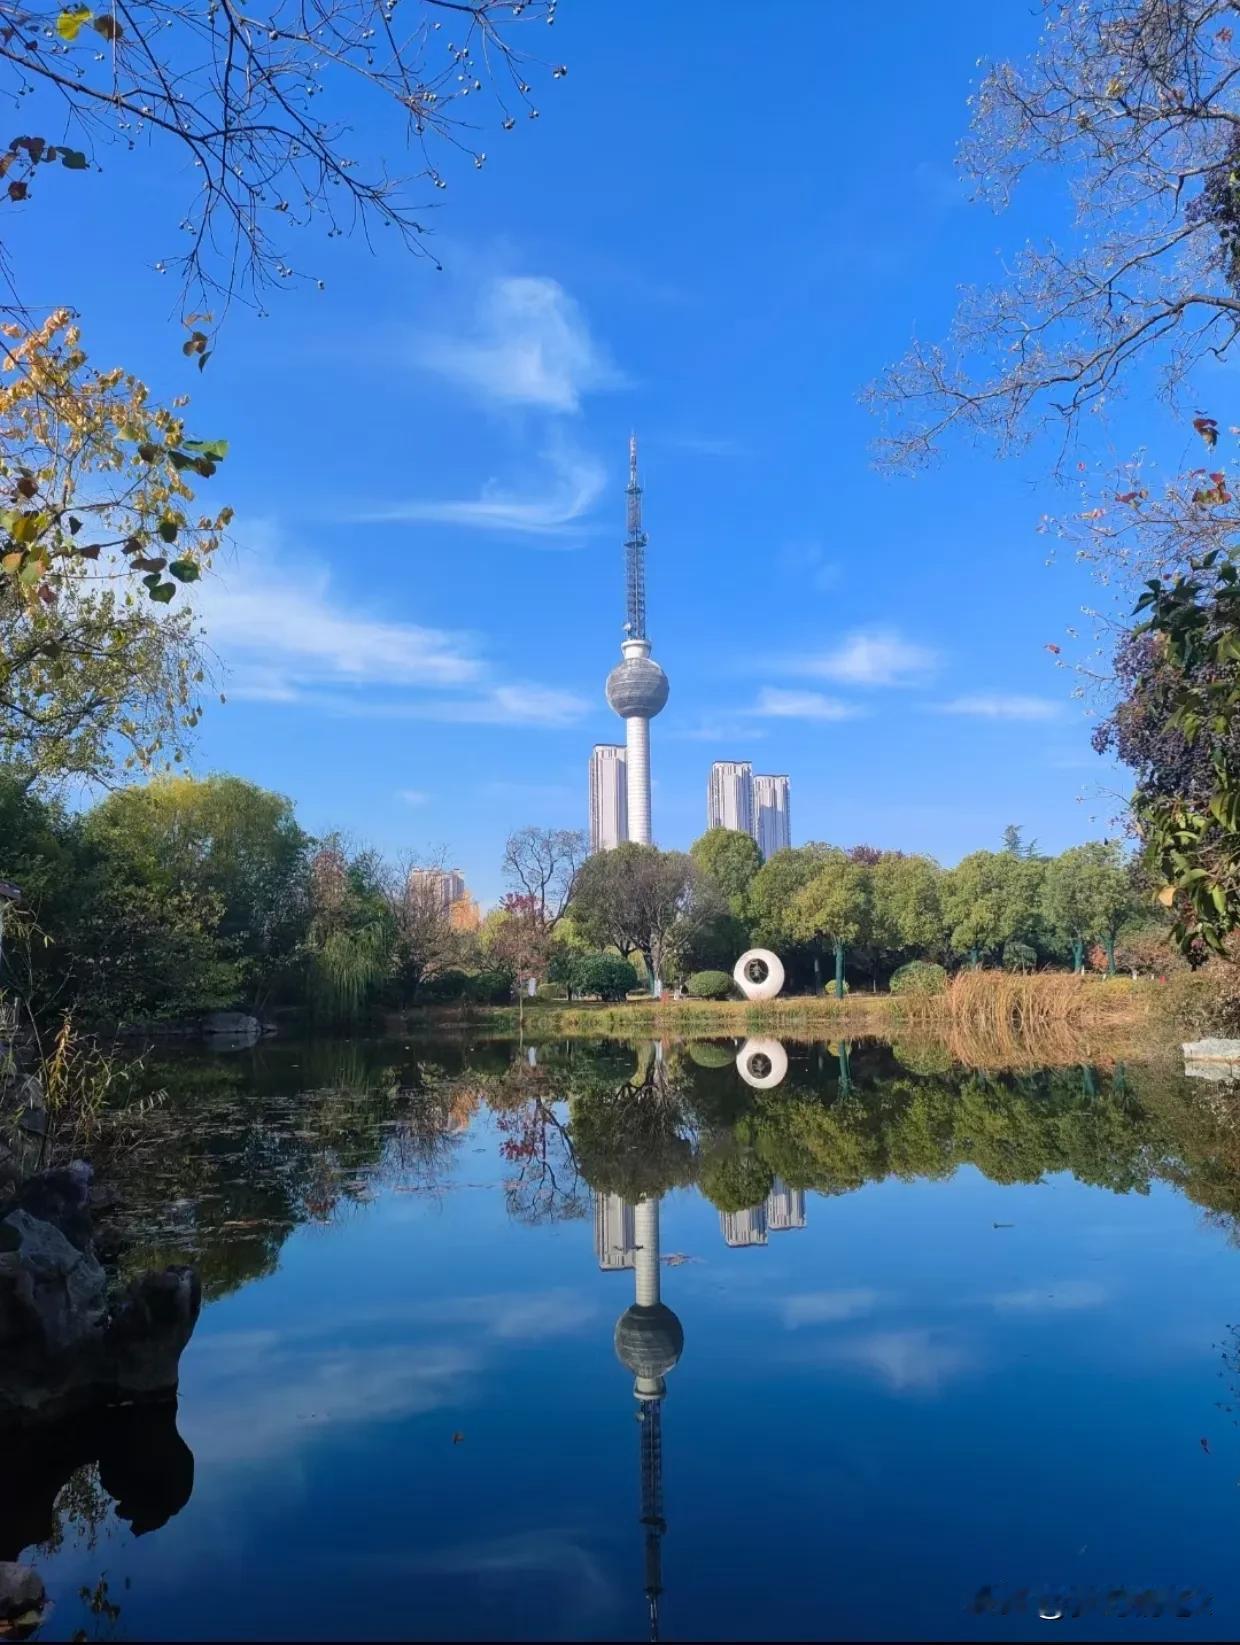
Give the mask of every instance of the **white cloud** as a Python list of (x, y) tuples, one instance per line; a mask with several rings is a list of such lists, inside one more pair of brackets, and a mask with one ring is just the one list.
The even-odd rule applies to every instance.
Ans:
[[(495, 666), (481, 655), (478, 637), (376, 614), (335, 586), (328, 571), (278, 554), (274, 533), (256, 529), (245, 576), (214, 574), (195, 587), (194, 604), (207, 638), (227, 669), (226, 693), (235, 698), (288, 704), (351, 717), (436, 720), (455, 723), (558, 727), (578, 723), (591, 705), (578, 694), (530, 682), (497, 680)], [(402, 794), (408, 804), (422, 804), (414, 789)]]
[(856, 717), (862, 711), (855, 706), (813, 691), (764, 688), (759, 694), (757, 704), (750, 712), (758, 717), (804, 719), (827, 721), (837, 721)]
[(1016, 694), (978, 694), (963, 696), (935, 706), (938, 713), (1003, 720), (1042, 721), (1058, 718), (1063, 706), (1055, 700)]
[(879, 1293), (871, 1289), (831, 1290), (793, 1295), (783, 1299), (779, 1307), (784, 1324), (790, 1331), (805, 1326), (834, 1323), (850, 1320), (872, 1312), (879, 1301)]
[(961, 1345), (942, 1339), (938, 1334), (922, 1328), (873, 1333), (840, 1345), (834, 1356), (873, 1374), (894, 1393), (933, 1393), (949, 1382), (975, 1369), (975, 1357)]
[(545, 276), (495, 278), (484, 291), (470, 336), (423, 338), (418, 352), (419, 362), (426, 368), (452, 380), (488, 402), (530, 406), (561, 413), (574, 413), (580, 409), (581, 396), (593, 390), (617, 386), (623, 380), (603, 349), (592, 336), (580, 307), (556, 280)]
[(937, 662), (937, 654), (927, 647), (905, 640), (892, 629), (875, 629), (854, 632), (833, 649), (823, 653), (794, 660), (790, 665), (790, 671), (847, 684), (870, 686), (888, 686), (908, 684), (924, 677), (933, 670)]
[(1107, 1301), (1107, 1293), (1104, 1287), (1096, 1282), (1084, 1280), (1070, 1280), (1049, 1284), (1044, 1287), (1004, 1293), (993, 1298), (994, 1308), (1004, 1312), (1040, 1313), (1083, 1310), (1102, 1306)]
[(330, 682), (454, 688), (476, 682), (484, 672), (469, 635), (373, 615), (332, 589), (327, 569), (275, 561), (267, 543), (252, 553), (245, 573), (211, 575), (195, 588), (194, 607), (205, 624), (208, 641), (238, 672), (230, 688), (234, 696), (290, 700), (301, 684)]
[(477, 498), (461, 500), (410, 500), (371, 508), (352, 516), (360, 523), (435, 523), (550, 537), (564, 532), (589, 512), (601, 495), (606, 482), (606, 471), (596, 460), (556, 446), (543, 453), (552, 470), (543, 492), (521, 494), (507, 490), (495, 480), (488, 481)]
[(837, 562), (829, 559), (822, 544), (814, 540), (787, 543), (777, 556), (777, 562), (781, 570), (789, 574), (801, 589), (807, 586), (818, 592), (828, 592), (836, 586), (842, 574), (842, 566)]
[(419, 808), (429, 803), (430, 795), (424, 791), (406, 788), (397, 790), (397, 797), (412, 808)]

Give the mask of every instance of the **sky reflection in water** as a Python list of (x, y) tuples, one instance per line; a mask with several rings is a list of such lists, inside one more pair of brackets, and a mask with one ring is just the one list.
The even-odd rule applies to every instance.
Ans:
[[(18, 1460), (14, 1504), (0, 1516), (0, 1558), (27, 1542), (57, 1604), (43, 1636), (156, 1637), (649, 1637), (652, 1608), (663, 1637), (1038, 1637), (1038, 1601), (1083, 1611), (1053, 1624), (1072, 1638), (1234, 1637), (1239, 1629), (1240, 1448), (1231, 1325), (1240, 1321), (1240, 1143), (1225, 1100), (1163, 1069), (1104, 1069), (988, 1078), (937, 1067), (925, 1052), (791, 1046), (788, 1079), (765, 1093), (741, 1082), (735, 1048), (543, 1047), (533, 1067), (513, 1049), (271, 1046), (218, 1064), (177, 1064), (166, 1130), (131, 1167), (130, 1205), (147, 1220), (133, 1260), (195, 1256), (212, 1296), (185, 1356), (179, 1413), (130, 1413), (62, 1438), (59, 1457)], [(626, 1369), (612, 1344), (616, 1322), (655, 1281), (631, 1208), (643, 1190), (657, 1203), (660, 1299), (683, 1328), (683, 1353), (642, 1314)], [(50, 1492), (67, 1477), (49, 1543)]]

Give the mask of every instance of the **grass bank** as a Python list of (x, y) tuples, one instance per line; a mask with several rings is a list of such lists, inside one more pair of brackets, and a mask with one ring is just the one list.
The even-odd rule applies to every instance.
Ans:
[[(529, 1001), (522, 1014), (525, 1035), (533, 1039), (566, 1036), (669, 1036), (681, 1038), (784, 1033), (793, 1038), (892, 1037), (911, 1031), (957, 1043), (964, 1054), (954, 1060), (973, 1064), (1041, 1043), (1049, 1048), (1061, 1041), (1075, 1046), (1083, 1034), (1134, 1029), (1153, 1018), (1156, 984), (1045, 972), (1025, 977), (991, 970), (958, 974), (942, 996), (920, 996), (853, 993), (841, 1001), (825, 996), (791, 996), (768, 1002), (670, 1000), (629, 1000), (623, 1003)], [(485, 1033), (511, 1034), (520, 1026), (517, 1007), (453, 1007), (423, 1007), (401, 1017), (404, 1026), (462, 1027)]]

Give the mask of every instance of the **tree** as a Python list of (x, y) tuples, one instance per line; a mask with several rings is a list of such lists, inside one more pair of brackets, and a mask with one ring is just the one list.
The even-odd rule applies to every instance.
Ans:
[(547, 971), (551, 953), (551, 936), (545, 925), (537, 899), (533, 896), (509, 893), (502, 899), (499, 907), (487, 921), (483, 936), (483, 951), (492, 965), (510, 976), (517, 996), (519, 1011), (523, 1013), (526, 985)]
[(883, 853), (872, 868), (873, 925), (872, 940), (878, 949), (891, 953), (933, 953), (941, 950), (946, 935), (942, 902), (942, 871), (937, 863), (925, 856)]
[(301, 935), (306, 915), (309, 840), (296, 822), (290, 800), (234, 776), (213, 776), (200, 780), (180, 775), (121, 790), (105, 799), (89, 816), (85, 838), (93, 849), (108, 858), (115, 872), (123, 868), (131, 884), (171, 893), (179, 887), (213, 900), (219, 911), (215, 932), (223, 957), (238, 962), (244, 986), (254, 994), (265, 992), (277, 968), (287, 961)]
[[(47, 10), (19, 5), (8, 10), (0, 57), (10, 70), (10, 95), (23, 97), (24, 123), (77, 134), (90, 151), (109, 143), (123, 150), (144, 138), (179, 153), (196, 181), (180, 223), (183, 249), (156, 266), (180, 269), (186, 292), (253, 295), (266, 285), (295, 276), (281, 243), (290, 228), (319, 227), (327, 238), (380, 225), (393, 229), (409, 247), (432, 256), (410, 187), (447, 188), (432, 147), (456, 148), (478, 168), (487, 161), (471, 113), (489, 92), (505, 130), (515, 128), (517, 110), (535, 119), (527, 62), (507, 38), (514, 20), (554, 22), (556, 0), (415, 0), (397, 10), (394, 0), (323, 0), (312, 10), (277, 2), (252, 16), (228, 0), (204, 10), (182, 0), (157, 6), (142, 0), (112, 8), (58, 4)], [(37, 136), (12, 140), (0, 166), (12, 202), (27, 198), (33, 176), (48, 166), (85, 172), (89, 154)], [(375, 140), (351, 154), (343, 142), (354, 125), (359, 90), (376, 115)], [(391, 175), (385, 157), (405, 148), (422, 155), (414, 179)]]
[(691, 937), (695, 924), (695, 894), (699, 888), (700, 872), (685, 853), (659, 851), (654, 847), (627, 841), (611, 851), (596, 853), (585, 862), (578, 876), (572, 907), (574, 925), (587, 942), (616, 948), (625, 958), (636, 952), (642, 955), (651, 982), (667, 973), (665, 968), (675, 961), (679, 945)]
[(593, 995), (606, 1002), (622, 1002), (638, 985), (638, 974), (629, 962), (615, 955), (603, 953), (573, 955), (570, 973), (573, 987), (580, 995)]
[(584, 832), (528, 826), (509, 835), (504, 849), (503, 866), (506, 878), (516, 894), (531, 898), (541, 925), (546, 932), (554, 930), (564, 916), (571, 901), (577, 875), (588, 854), (588, 840)]
[(392, 972), (402, 1006), (414, 1002), (423, 983), (460, 964), (465, 937), (452, 926), (449, 910), (435, 876), (420, 873), (416, 865), (405, 862), (393, 873), (384, 873), (383, 880), (392, 933)]
[(1180, 383), (1198, 359), (1226, 354), (1240, 330), (1240, 98), (1237, 93), (1240, 53), (1231, 4), (1216, 0), (1085, 0), (1075, 5), (1049, 0), (1038, 48), (1026, 65), (991, 64), (974, 99), (972, 134), (962, 150), (961, 165), (979, 194), (1002, 206), (1023, 174), (1038, 167), (1057, 167), (1075, 204), (1078, 232), (1072, 244), (1031, 246), (1015, 259), (1008, 284), (964, 298), (947, 348), (918, 346), (872, 390), (872, 398), (893, 420), (884, 448), (891, 459), (906, 462), (928, 457), (955, 426), (1010, 442), (1056, 418), (1069, 435), (1083, 414), (1101, 405), (1147, 355), (1161, 360), (1168, 388)]
[(738, 920), (745, 921), (749, 918), (748, 895), (753, 880), (762, 865), (762, 856), (755, 840), (747, 833), (722, 827), (708, 829), (690, 848), (690, 855), (699, 868), (717, 884), (732, 913)]
[(979, 851), (967, 856), (944, 877), (943, 910), (950, 932), (949, 941), (954, 952), (968, 955), (974, 966), (987, 956), (1000, 951), (1006, 943), (1028, 937), (1035, 928), (1042, 871), (1041, 860), (1017, 857), (1008, 852)]
[(1002, 849), (1005, 853), (1020, 858), (1032, 858), (1037, 856), (1037, 840), (1026, 843), (1023, 838), (1023, 830), (1020, 825), (1010, 824), (1004, 828)]
[(181, 416), (150, 405), (148, 390), (133, 376), (91, 368), (67, 311), (57, 311), (40, 327), (3, 326), (8, 343), (0, 385), (0, 705), (0, 759), (28, 782), (81, 778), (108, 781), (121, 772), (150, 769), (163, 753), (178, 758), (202, 711), (198, 692), (206, 674), (191, 614), (174, 597), (209, 565), (232, 511), (197, 517), (188, 475), (213, 476), (226, 451), (223, 443), (189, 440)]
[(851, 861), (843, 852), (835, 852), (821, 863), (810, 880), (794, 896), (790, 912), (791, 934), (804, 939), (819, 937), (831, 943), (835, 959), (835, 988), (837, 999), (844, 997), (844, 965), (847, 948), (870, 941), (872, 926), (872, 870), (865, 865)]
[(1184, 952), (1199, 942), (1218, 953), (1224, 950), (1226, 937), (1240, 926), (1240, 768), (1235, 757), (1240, 705), (1240, 579), (1233, 550), (1225, 556), (1215, 549), (1191, 561), (1187, 572), (1167, 580), (1152, 578), (1136, 609), (1145, 619), (1134, 643), (1148, 646), (1153, 667), (1113, 717), (1111, 734), (1139, 772), (1133, 811), (1146, 846), (1146, 863), (1162, 883), (1161, 900), (1176, 911), (1171, 937)]
[(813, 841), (805, 846), (778, 851), (762, 866), (750, 885), (750, 905), (754, 937), (760, 943), (775, 946), (794, 940), (791, 923), (791, 908), (796, 895), (812, 878), (831, 848)]
[(1135, 909), (1130, 877), (1124, 866), (1121, 848), (1117, 842), (1092, 842), (1069, 849), (1048, 863), (1042, 889), (1042, 907), (1050, 931), (1071, 947), (1074, 971), (1083, 972), (1086, 948), (1095, 940), (1102, 940), (1106, 948), (1108, 975), (1115, 975), (1115, 942), (1120, 927)]

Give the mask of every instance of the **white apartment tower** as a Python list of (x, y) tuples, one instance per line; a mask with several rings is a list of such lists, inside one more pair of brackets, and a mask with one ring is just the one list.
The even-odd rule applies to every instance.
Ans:
[(591, 853), (613, 849), (628, 838), (626, 751), (624, 746), (601, 744), (593, 746), (589, 764), (589, 841)]
[(754, 782), (752, 766), (749, 762), (717, 761), (711, 767), (708, 783), (707, 827), (712, 828), (720, 827), (754, 835)]
[(787, 775), (755, 775), (752, 780), (753, 820), (752, 832), (764, 859), (768, 860), (779, 850), (789, 848), (791, 844), (790, 821), (790, 783)]

